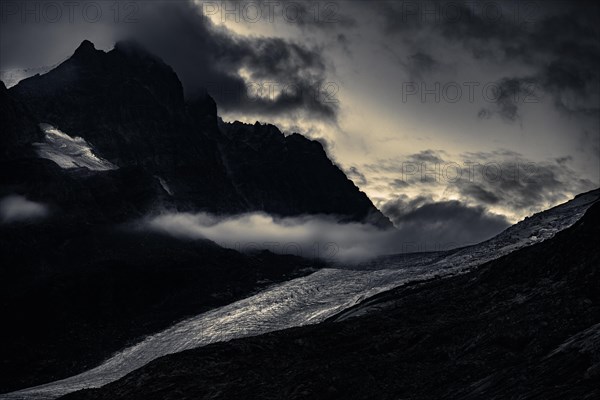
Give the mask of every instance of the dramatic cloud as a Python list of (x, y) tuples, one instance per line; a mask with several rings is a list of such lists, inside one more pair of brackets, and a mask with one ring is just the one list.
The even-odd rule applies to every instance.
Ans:
[(349, 168), (348, 168), (344, 171), (348, 178), (353, 181), (353, 182), (359, 186), (363, 186), (367, 184), (367, 180), (364, 174), (359, 171), (357, 167), (353, 166)]
[(244, 112), (267, 116), (289, 113), (307, 114), (317, 118), (334, 119), (337, 108), (336, 99), (329, 96), (330, 91), (326, 76), (326, 64), (318, 47), (296, 43), (291, 40), (271, 37), (241, 36), (221, 27), (217, 27), (202, 13), (202, 9), (190, 3), (182, 2), (145, 6), (144, 19), (127, 33), (164, 58), (167, 63), (172, 65), (182, 80), (187, 92), (191, 94), (204, 88), (216, 98), (218, 104), (223, 111)]
[(510, 224), (505, 217), (488, 213), (482, 206), (470, 207), (456, 200), (437, 202), (422, 196), (412, 199), (404, 195), (383, 205), (382, 212), (392, 219), (399, 232), (400, 236), (404, 238), (405, 250), (410, 252), (409, 247), (413, 246), (414, 251), (426, 251), (447, 249), (477, 243), (490, 238), (507, 228)]
[[(536, 97), (548, 93), (553, 97), (555, 105), (563, 111), (595, 115), (600, 112), (599, 83), (600, 47), (598, 18), (600, 6), (591, 2), (555, 2), (548, 4), (541, 2), (517, 2), (501, 1), (489, 3), (442, 1), (425, 1), (421, 2), (385, 2), (378, 9), (383, 22), (384, 33), (420, 38), (425, 31), (432, 39), (425, 45), (435, 47), (434, 42), (440, 43), (447, 41), (458, 43), (473, 54), (476, 60), (485, 60), (497, 63), (520, 63), (534, 72), (526, 76), (506, 76), (498, 81), (498, 92), (497, 101), (498, 113), (503, 119), (512, 120), (518, 118), (519, 101), (515, 100), (515, 96)], [(437, 64), (433, 55), (418, 51), (420, 70), (430, 70)], [(482, 109), (479, 117), (490, 117), (489, 110)]]
[(149, 219), (146, 223), (150, 228), (168, 233), (177, 237), (194, 239), (207, 238), (222, 246), (242, 251), (250, 251), (265, 249), (278, 253), (292, 254), (310, 258), (319, 258), (344, 261), (358, 261), (378, 255), (397, 252), (393, 242), (397, 234), (391, 230), (383, 231), (371, 225), (355, 223), (340, 224), (333, 219), (325, 217), (274, 218), (266, 214), (254, 213), (222, 218), (203, 213), (196, 214), (184, 213), (166, 214)]
[(463, 187), (461, 192), (466, 196), (474, 199), (485, 204), (497, 204), (501, 199), (495, 194), (475, 184), (468, 184)]
[[(505, 120), (514, 121), (520, 117), (518, 107), (519, 103), (538, 103), (540, 93), (536, 89), (536, 80), (529, 78), (504, 78), (497, 82), (492, 88), (492, 105), (496, 112)], [(481, 118), (489, 118), (493, 115), (494, 111), (489, 109), (483, 109), (477, 114)]]
[(409, 56), (408, 55), (406, 62), (400, 61), (401, 64), (405, 67), (408, 72), (410, 77), (418, 80), (422, 80), (425, 75), (441, 67), (441, 64), (430, 55), (421, 51), (419, 51)]
[(398, 211), (413, 207), (416, 204), (423, 205), (427, 202), (443, 202), (455, 200), (468, 207), (474, 207), (477, 212), (486, 209), (507, 217), (513, 222), (533, 213), (568, 200), (577, 194), (594, 189), (596, 185), (589, 179), (579, 176), (572, 166), (573, 156), (562, 156), (555, 159), (541, 162), (533, 162), (517, 152), (508, 150), (500, 150), (489, 152), (468, 152), (455, 156), (435, 150), (425, 150), (418, 153), (367, 165), (366, 170), (381, 178), (375, 179), (371, 177), (369, 181), (387, 182), (391, 191), (400, 195), (379, 203), (382, 211), (396, 223), (399, 217)]
[(477, 203), (490, 206), (496, 206), (500, 205), (507, 210), (516, 210), (527, 215), (567, 200), (576, 194), (594, 189), (596, 185), (588, 179), (580, 177), (570, 166), (571, 156), (560, 157), (552, 162), (533, 162), (524, 158), (520, 154), (511, 152), (513, 159), (507, 159), (506, 152), (494, 153), (471, 153), (463, 155), (473, 167), (475, 175), (472, 179), (462, 179), (452, 183), (464, 199), (470, 199), (472, 203)]
[[(109, 18), (114, 12), (108, 3), (94, 3), (103, 6), (102, 14), (106, 17), (94, 24), (76, 19), (74, 23), (62, 21), (54, 25), (42, 19), (38, 24), (66, 36), (61, 43), (87, 38), (86, 31), (91, 27), (89, 39), (93, 40), (97, 29), (115, 41), (120, 38), (137, 40), (172, 66), (180, 78), (188, 95), (193, 96), (198, 91), (207, 90), (216, 100), (222, 111), (234, 111), (266, 116), (279, 115), (309, 115), (313, 118), (332, 120), (336, 118), (338, 100), (335, 96), (336, 89), (333, 83), (327, 81), (327, 67), (320, 48), (283, 38), (256, 36), (241, 36), (222, 27), (215, 26), (207, 16), (202, 14), (202, 7), (190, 2), (133, 2), (135, 19), (128, 23), (115, 23)], [(34, 30), (28, 31), (17, 13), (5, 16), (6, 25), (2, 36), (9, 36), (2, 41), (4, 66), (9, 62), (17, 63), (25, 57), (16, 43), (27, 43), (28, 51), (36, 53), (38, 47), (56, 47), (57, 38), (46, 38)], [(48, 53), (48, 48), (42, 48), (41, 52)], [(71, 51), (77, 46), (73, 43)], [(59, 30), (61, 22), (64, 28)]]
[(403, 197), (385, 205), (383, 211), (393, 219), (397, 229), (382, 230), (371, 225), (356, 223), (340, 223), (332, 218), (316, 216), (277, 218), (261, 213), (254, 213), (225, 217), (220, 217), (204, 213), (167, 213), (147, 219), (142, 226), (184, 239), (209, 239), (225, 247), (243, 251), (265, 249), (275, 252), (347, 262), (360, 261), (380, 255), (413, 252), (446, 250), (480, 242), (493, 236), (510, 225), (503, 217), (487, 213), (482, 207), (469, 207), (456, 201), (433, 203), (425, 198), (410, 200)]
[(17, 222), (37, 220), (45, 217), (49, 214), (49, 210), (47, 206), (41, 203), (31, 201), (22, 196), (16, 195), (11, 195), (0, 200), (0, 222), (7, 223)]

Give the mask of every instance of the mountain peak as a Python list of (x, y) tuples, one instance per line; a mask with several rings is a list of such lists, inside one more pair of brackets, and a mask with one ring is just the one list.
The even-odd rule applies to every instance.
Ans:
[(90, 41), (86, 39), (79, 46), (75, 51), (74, 55), (85, 54), (87, 54), (92, 53), (96, 51), (95, 45)]
[(105, 53), (102, 51), (96, 49), (94, 44), (88, 40), (84, 40), (75, 51), (71, 59), (85, 62), (90, 62), (96, 59), (97, 53)]

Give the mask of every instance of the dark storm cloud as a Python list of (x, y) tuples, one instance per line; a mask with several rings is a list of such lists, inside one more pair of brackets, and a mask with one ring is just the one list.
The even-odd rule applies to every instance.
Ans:
[(427, 149), (414, 154), (410, 154), (404, 157), (389, 159), (378, 160), (378, 162), (369, 164), (365, 166), (369, 171), (376, 172), (401, 173), (408, 173), (409, 168), (411, 175), (416, 172), (420, 173), (420, 169), (423, 165), (427, 166), (438, 165), (444, 163), (444, 151), (440, 150)]
[[(404, 38), (414, 36), (418, 33), (428, 32), (430, 46), (435, 47), (441, 38), (460, 43), (463, 47), (471, 52), (475, 58), (501, 62), (520, 62), (534, 69), (534, 73), (526, 77), (507, 76), (498, 83), (504, 88), (507, 94), (524, 93), (523, 82), (528, 85), (535, 84), (538, 88), (551, 95), (557, 108), (566, 112), (598, 116), (600, 109), (598, 67), (600, 63), (600, 6), (592, 2), (515, 2), (503, 1), (479, 3), (475, 2), (437, 1), (410, 2), (381, 3), (378, 8), (383, 24), (383, 33), (400, 35)], [(496, 105), (497, 111), (484, 108), (479, 113), (479, 118), (488, 118), (495, 113), (507, 120), (514, 120), (519, 117), (520, 103), (502, 96)]]
[(474, 160), (478, 161), (483, 162), (495, 161), (505, 159), (513, 159), (522, 158), (521, 154), (515, 151), (507, 149), (499, 149), (491, 151), (486, 151), (464, 152), (460, 156), (468, 160)]
[(585, 152), (589, 148), (591, 148), (591, 152), (596, 155), (600, 154), (600, 135), (591, 133), (589, 130), (584, 129), (578, 136), (578, 142), (577, 150), (581, 152)]
[[(452, 193), (465, 205), (481, 205), (521, 215), (528, 215), (569, 199), (576, 194), (594, 189), (596, 185), (588, 179), (580, 176), (572, 167), (573, 157), (569, 155), (558, 157), (548, 161), (534, 162), (511, 150), (501, 149), (490, 152), (465, 152), (458, 157), (451, 157), (437, 150), (427, 150), (401, 158), (381, 160), (377, 163), (365, 165), (365, 169), (372, 173), (371, 177), (388, 182), (391, 192), (400, 193), (408, 191), (422, 193)], [(393, 219), (398, 208), (396, 203), (395, 208), (387, 208), (388, 216)], [(401, 198), (403, 209), (412, 207), (416, 204)], [(412, 200), (423, 203), (423, 198), (418, 197)]]
[(566, 156), (562, 157), (556, 158), (556, 161), (559, 165), (564, 166), (573, 161), (573, 157), (571, 156)]
[(463, 187), (461, 191), (462, 194), (468, 197), (473, 198), (482, 203), (487, 204), (496, 204), (501, 200), (498, 196), (482, 187), (475, 184), (468, 184)]
[(409, 184), (405, 181), (401, 179), (393, 179), (390, 184), (391, 187), (396, 190), (405, 188), (409, 186)]
[(357, 167), (353, 166), (349, 167), (351, 168), (344, 169), (346, 170), (344, 171), (349, 179), (353, 181), (356, 185), (361, 186), (363, 186), (367, 184), (367, 180), (364, 174), (359, 171)]
[(382, 212), (391, 219), (406, 243), (412, 242), (421, 250), (437, 250), (458, 247), (482, 241), (492, 237), (499, 233), (510, 225), (505, 217), (488, 213), (482, 206), (472, 207), (455, 200), (435, 202), (425, 197), (420, 197), (410, 200), (405, 196), (400, 197), (383, 205)]
[(442, 157), (444, 152), (440, 150), (433, 150), (429, 149), (427, 150), (423, 150), (418, 153), (411, 155), (407, 158), (409, 162), (420, 163), (432, 163), (430, 164), (443, 163), (444, 161)]
[(435, 68), (439, 63), (430, 55), (422, 52), (418, 52), (408, 57), (409, 61), (415, 69), (421, 70), (425, 70), (429, 71)]
[(439, 179), (438, 175), (442, 167), (448, 164), (444, 159), (445, 151), (429, 149), (402, 157), (379, 160), (375, 163), (366, 164), (364, 169), (377, 176), (383, 176), (387, 183), (394, 191), (416, 185), (421, 186), (425, 188), (437, 185)]
[[(189, 3), (178, 2), (176, 7), (172, 3), (156, 5), (143, 22), (148, 28), (141, 31), (138, 27), (130, 34), (145, 42), (173, 66), (180, 76), (188, 92), (204, 86), (215, 97), (220, 107), (227, 111), (255, 113), (268, 116), (299, 112), (304, 112), (318, 118), (334, 119), (337, 111), (337, 101), (326, 79), (326, 68), (321, 49), (292, 42), (281, 38), (259, 37), (239, 37), (223, 29), (215, 27)], [(247, 76), (239, 75), (243, 71)]]
[(424, 196), (418, 196), (414, 198), (410, 198), (406, 195), (401, 195), (394, 199), (389, 201), (382, 206), (381, 210), (393, 221), (401, 220), (404, 216), (413, 212), (424, 205), (424, 204), (434, 202), (431, 198)]
[(337, 45), (338, 45), (342, 48), (346, 55), (352, 57), (352, 52), (350, 48), (350, 42), (346, 34), (341, 33), (337, 35), (336, 39)]
[[(80, 42), (88, 37), (94, 41), (94, 35), (111, 42), (124, 38), (137, 40), (172, 66), (180, 78), (188, 95), (206, 88), (216, 99), (222, 110), (255, 113), (268, 116), (307, 113), (316, 118), (331, 120), (335, 119), (338, 106), (334, 85), (326, 80), (327, 68), (320, 48), (298, 43), (285, 39), (259, 36), (253, 37), (239, 36), (223, 28), (214, 26), (191, 2), (156, 2), (134, 2), (138, 9), (133, 23), (115, 23), (108, 8), (103, 11), (107, 17), (96, 23), (91, 23), (77, 19), (72, 23), (53, 24), (42, 21), (32, 27), (32, 23), (22, 23), (20, 19), (8, 19), (3, 33), (8, 33), (11, 37), (3, 40), (3, 66), (12, 63), (11, 57), (24, 54), (16, 48), (27, 43), (28, 53), (34, 54), (39, 51), (45, 54), (66, 42)], [(45, 38), (44, 31), (53, 32)], [(19, 37), (22, 32), (27, 38)]]
[(407, 57), (406, 61), (400, 61), (400, 64), (404, 66), (408, 73), (410, 77), (421, 80), (427, 74), (441, 67), (441, 63), (439, 62), (430, 55), (422, 51), (419, 51)]
[[(287, 23), (297, 24), (300, 29), (318, 29), (326, 31), (338, 30), (341, 28), (354, 28), (357, 24), (356, 18), (344, 12), (345, 11), (342, 3), (335, 1), (319, 2), (321, 1), (303, 1), (294, 0), (290, 1), (283, 1), (279, 3), (282, 9), (281, 16)], [(251, 1), (244, 1), (241, 3), (251, 3)]]
[(571, 156), (560, 157), (551, 162), (532, 162), (525, 159), (517, 153), (509, 152), (515, 158), (509, 159), (496, 153), (470, 153), (464, 157), (472, 167), (472, 174), (466, 179), (461, 179), (450, 184), (457, 188), (464, 201), (490, 205), (500, 205), (508, 209), (524, 211), (531, 213), (553, 204), (568, 200), (572, 195), (590, 190), (595, 188), (594, 183), (587, 179), (580, 177), (570, 166)]
[(491, 118), (493, 114), (490, 110), (489, 108), (483, 108), (481, 109), (480, 109), (477, 115), (479, 119), (487, 119)]
[(525, 103), (536, 103), (540, 101), (541, 94), (537, 87), (536, 80), (531, 78), (504, 78), (497, 82), (495, 86), (491, 86), (491, 107), (480, 110), (478, 114), (478, 118), (487, 119), (496, 113), (504, 120), (514, 121), (520, 118), (519, 109), (519, 105)]

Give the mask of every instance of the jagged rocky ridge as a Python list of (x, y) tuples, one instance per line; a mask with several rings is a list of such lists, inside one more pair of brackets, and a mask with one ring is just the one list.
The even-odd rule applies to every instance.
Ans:
[(219, 213), (232, 213), (259, 211), (285, 216), (308, 214), (338, 215), (341, 220), (368, 222), (384, 227), (391, 227), (391, 223), (327, 156), (321, 144), (298, 134), (285, 136), (273, 125), (218, 122), (216, 103), (205, 93), (198, 93), (185, 100), (182, 85), (171, 67), (133, 42), (118, 42), (110, 52), (96, 50), (91, 42), (85, 40), (70, 58), (48, 73), (27, 78), (8, 90), (2, 88), (3, 107), (11, 108), (10, 116), (18, 113), (18, 123), (10, 122), (10, 132), (28, 132), (17, 138), (11, 133), (7, 140), (21, 144), (39, 140), (39, 134), (31, 129), (31, 121), (49, 124), (72, 136), (81, 137), (91, 144), (98, 156), (123, 169), (135, 169), (150, 177), (160, 177), (171, 193), (158, 189), (154, 197), (163, 205), (181, 210), (201, 210)]
[(348, 312), (319, 325), (291, 329), (212, 345), (160, 358), (117, 381), (101, 388), (81, 391), (62, 397), (71, 400), (161, 399), (165, 400), (250, 398), (273, 399), (481, 399), (536, 398), (563, 400), (595, 399), (599, 397), (600, 355), (600, 258), (596, 243), (600, 230), (600, 203), (595, 203), (577, 223), (548, 240), (514, 252), (486, 264), (464, 275), (415, 283), (380, 294), (355, 309), (369, 308), (368, 314), (348, 319)]

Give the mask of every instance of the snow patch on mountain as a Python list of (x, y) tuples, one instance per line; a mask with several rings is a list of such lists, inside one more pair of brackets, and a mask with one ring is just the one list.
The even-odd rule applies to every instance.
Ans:
[(83, 168), (96, 171), (104, 171), (118, 169), (118, 167), (106, 160), (95, 155), (90, 144), (81, 137), (72, 137), (60, 130), (48, 124), (43, 123), (39, 125), (45, 136), (45, 141), (42, 143), (33, 143), (39, 157), (51, 160), (64, 169)]

